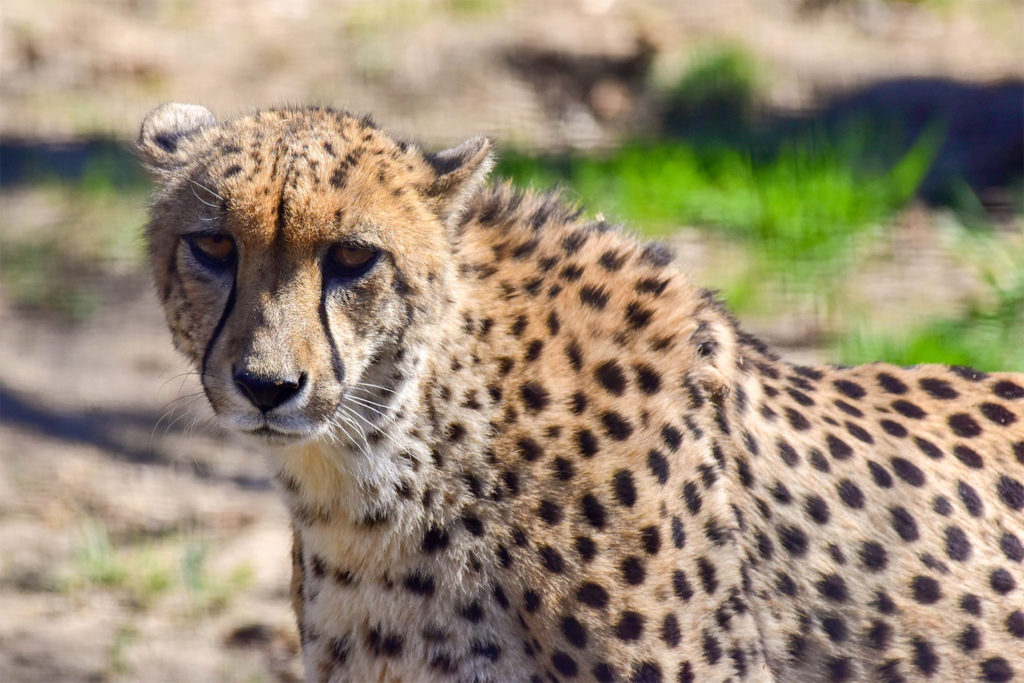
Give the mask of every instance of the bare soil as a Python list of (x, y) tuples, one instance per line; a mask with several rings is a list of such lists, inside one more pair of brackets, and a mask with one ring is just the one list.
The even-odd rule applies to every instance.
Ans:
[[(510, 67), (509, 53), (552, 50), (613, 60), (631, 58), (642, 38), (658, 46), (655, 77), (670, 80), (702, 46), (725, 40), (743, 45), (772, 69), (770, 104), (790, 108), (810, 107), (823, 94), (896, 74), (985, 81), (1024, 74), (1015, 29), (1024, 24), (1024, 5), (1014, 2), (941, 3), (849, 2), (817, 4), (769, 0), (639, 3), (613, 0), (341, 3), (232, 0), (82, 2), (13, 0), (0, 16), (0, 136), (38, 139), (73, 138), (98, 132), (128, 138), (145, 112), (162, 100), (201, 101), (222, 114), (279, 101), (320, 101), (376, 112), (382, 124), (439, 144), (480, 131), (532, 147), (607, 143), (644, 116), (628, 82), (598, 78), (575, 99), (552, 106), (543, 88)], [(294, 625), (286, 594), (289, 567), (287, 516), (266, 476), (266, 454), (216, 428), (193, 375), (172, 348), (146, 277), (136, 263), (122, 272), (106, 272), (104, 293), (93, 313), (77, 323), (24, 311), (0, 292), (0, 681), (206, 681), (297, 680), (301, 675)], [(858, 272), (863, 305), (893, 317), (966, 298), (978, 282), (935, 233), (936, 215), (914, 208)], [(829, 360), (806, 332), (811, 316), (750, 319), (751, 325), (803, 361)], [(685, 230), (675, 238), (683, 265), (696, 274), (729, 264), (728, 247)], [(4, 242), (55, 220), (39, 206), (34, 221), (15, 222), (25, 189), (3, 187)]]

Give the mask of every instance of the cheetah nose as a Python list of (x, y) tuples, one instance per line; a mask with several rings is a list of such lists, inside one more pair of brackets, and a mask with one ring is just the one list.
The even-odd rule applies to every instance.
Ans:
[(234, 375), (234, 381), (243, 394), (259, 409), (265, 413), (281, 405), (297, 394), (306, 383), (307, 375), (303, 372), (297, 378), (263, 377), (241, 370), (235, 370)]

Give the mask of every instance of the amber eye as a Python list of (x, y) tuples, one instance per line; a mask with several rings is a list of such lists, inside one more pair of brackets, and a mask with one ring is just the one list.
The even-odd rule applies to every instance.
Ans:
[(350, 244), (342, 244), (331, 248), (328, 257), (328, 273), (331, 277), (350, 279), (357, 277), (368, 271), (376, 261), (379, 255), (379, 251), (370, 247)]
[(235, 258), (236, 248), (232, 239), (222, 234), (205, 234), (190, 236), (187, 241), (191, 248), (192, 252), (200, 262), (211, 268), (222, 269), (232, 264)]

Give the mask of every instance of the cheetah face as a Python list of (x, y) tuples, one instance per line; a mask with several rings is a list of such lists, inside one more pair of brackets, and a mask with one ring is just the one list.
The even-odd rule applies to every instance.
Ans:
[(399, 395), (409, 366), (422, 360), (423, 353), (407, 352), (412, 339), (426, 336), (444, 313), (451, 281), (450, 226), (467, 193), (479, 185), (490, 165), (489, 143), (481, 138), (434, 156), (395, 142), (367, 122), (333, 112), (317, 110), (266, 112), (220, 125), (204, 107), (166, 104), (145, 119), (138, 144), (143, 160), (161, 186), (155, 198), (148, 233), (152, 267), (176, 346), (194, 363), (211, 406), (226, 427), (273, 442), (296, 441), (356, 427)]

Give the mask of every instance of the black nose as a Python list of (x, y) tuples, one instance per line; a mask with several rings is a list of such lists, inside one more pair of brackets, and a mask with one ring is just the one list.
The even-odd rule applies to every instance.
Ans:
[(234, 377), (235, 383), (254, 405), (263, 412), (267, 412), (283, 404), (299, 392), (306, 382), (306, 373), (302, 373), (297, 379), (289, 378), (271, 378), (254, 375), (241, 370), (236, 370)]

